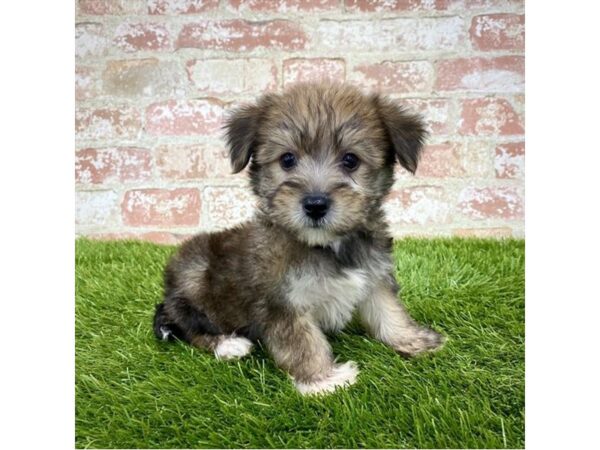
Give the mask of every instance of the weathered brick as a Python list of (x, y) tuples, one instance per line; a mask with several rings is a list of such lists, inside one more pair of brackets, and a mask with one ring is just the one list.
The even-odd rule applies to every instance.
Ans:
[(171, 100), (150, 105), (146, 111), (146, 124), (145, 128), (148, 133), (152, 135), (209, 135), (218, 132), (221, 126), (224, 114), (224, 104), (218, 100), (212, 99), (194, 99), (192, 100)]
[(461, 237), (467, 237), (490, 238), (499, 238), (512, 237), (513, 233), (511, 227), (492, 227), (490, 228), (459, 228), (453, 229), (453, 235)]
[(481, 50), (524, 50), (525, 30), (524, 15), (512, 14), (487, 14), (473, 17), (469, 32), (474, 48)]
[(185, 24), (180, 33), (176, 44), (176, 48), (197, 48), (246, 52), (259, 48), (268, 48), (286, 50), (300, 50), (306, 46), (308, 39), (304, 31), (300, 25), (291, 21), (283, 20), (277, 20), (258, 22), (254, 22), (242, 20), (224, 20), (220, 21), (206, 21)]
[(78, 0), (79, 12), (80, 14), (91, 15), (113, 15), (136, 14), (140, 14), (144, 12), (145, 8), (145, 1), (141, 0)]
[(76, 199), (75, 216), (76, 224), (82, 227), (92, 227), (96, 226), (101, 227), (107, 227), (114, 226), (119, 224), (119, 195), (113, 191), (80, 191), (76, 193)]
[(316, 34), (319, 47), (339, 51), (355, 51), (359, 48), (363, 51), (385, 51), (404, 52), (425, 50), (455, 50), (463, 44), (466, 35), (461, 17), (440, 17), (436, 18), (399, 18), (374, 20), (348, 20), (344, 21), (322, 20), (318, 23)]
[(392, 225), (405, 224), (417, 224), (421, 225), (437, 223), (436, 224), (448, 223), (451, 219), (451, 205), (443, 187), (439, 186), (426, 186), (416, 186), (391, 190), (392, 191), (384, 203), (384, 209), (389, 220)]
[(490, 136), (499, 135), (520, 135), (524, 133), (524, 128), (521, 117), (516, 113), (508, 100), (501, 98), (480, 98), (463, 100), (462, 107), (459, 133), (465, 135), (486, 135)]
[(448, 142), (446, 143), (429, 145), (425, 147), (418, 167), (416, 175), (420, 177), (445, 178), (487, 178), (492, 172), (492, 162), (490, 149), (485, 145), (480, 145), (476, 142), (464, 144)]
[(229, 0), (228, 4), (231, 9), (238, 11), (260, 11), (279, 12), (283, 13), (290, 12), (310, 12), (331, 10), (337, 8), (339, 3), (338, 0)]
[(450, 9), (488, 9), (509, 8), (522, 8), (524, 4), (524, 0), (449, 0), (448, 4)]
[(206, 209), (206, 214), (214, 228), (225, 228), (247, 220), (253, 216), (255, 208), (255, 201), (248, 189), (236, 187), (206, 187), (203, 191), (203, 204)]
[(342, 82), (345, 80), (345, 61), (342, 59), (316, 58), (294, 58), (284, 60), (283, 65), (283, 79), (284, 87), (294, 83), (302, 82), (328, 80)]
[(429, 91), (432, 87), (434, 74), (432, 63), (425, 61), (412, 61), (392, 62), (386, 61), (386, 62), (371, 64), (362, 64), (355, 67), (352, 78), (355, 83), (361, 87), (386, 93), (400, 93)]
[(161, 177), (166, 180), (194, 180), (216, 178), (225, 178), (231, 176), (231, 169), (228, 156), (226, 150), (217, 146), (194, 144), (186, 145), (171, 144), (159, 146), (156, 150), (155, 156), (157, 168)]
[(100, 92), (99, 80), (95, 69), (88, 67), (77, 66), (75, 73), (75, 96), (76, 100), (84, 100), (96, 97)]
[(159, 226), (163, 227), (174, 226), (195, 226), (199, 225), (200, 201), (200, 195), (198, 190), (193, 188), (180, 188), (176, 189), (140, 189), (127, 191), (121, 205), (122, 215), (124, 223), (131, 226)]
[(396, 101), (409, 107), (415, 112), (421, 114), (426, 124), (429, 131), (436, 136), (454, 133), (455, 129), (454, 123), (450, 121), (451, 107), (451, 102), (447, 99), (420, 99), (413, 98), (409, 99), (399, 99)]
[(77, 108), (76, 113), (75, 131), (77, 139), (97, 139), (128, 138), (132, 139), (138, 137), (141, 130), (141, 118), (139, 113), (134, 107), (124, 106), (118, 107), (111, 107), (101, 108), (83, 107)]
[(416, 174), (421, 177), (437, 177), (441, 178), (448, 177), (461, 177), (465, 175), (465, 171), (461, 161), (458, 149), (458, 144), (445, 143), (425, 146), (421, 157)]
[(444, 91), (464, 90), (478, 92), (522, 92), (524, 88), (524, 56), (502, 56), (494, 58), (463, 58), (438, 61), (436, 70), (438, 75), (435, 85), (437, 90)]
[(152, 15), (165, 15), (188, 14), (194, 14), (203, 13), (214, 10), (218, 8), (219, 0), (148, 0), (147, 7), (147, 12)]
[(404, 11), (420, 11), (445, 10), (448, 8), (448, 4), (452, 0), (346, 0), (344, 1), (346, 9), (350, 11), (373, 12)]
[(125, 52), (131, 53), (141, 51), (150, 51), (167, 50), (171, 49), (171, 41), (168, 29), (164, 25), (156, 23), (132, 23), (124, 22), (117, 26), (113, 41), (114, 45)]
[(514, 143), (506, 143), (497, 146), (495, 150), (495, 158), (494, 162), (496, 177), (499, 178), (523, 178), (525, 173), (525, 151), (524, 142), (518, 142)]
[(105, 34), (104, 27), (102, 24), (96, 23), (77, 23), (75, 31), (75, 54), (77, 58), (94, 57), (98, 57), (106, 55), (108, 48), (108, 40)]
[(523, 198), (517, 189), (512, 187), (474, 187), (470, 186), (463, 189), (459, 194), (458, 205), (459, 212), (472, 219), (505, 219), (509, 220), (514, 219), (521, 219), (523, 216)]
[(186, 66), (189, 80), (199, 92), (210, 95), (223, 95), (260, 94), (266, 91), (276, 90), (278, 86), (278, 78), (277, 67), (272, 60), (264, 59), (203, 59), (188, 61)]
[(185, 92), (185, 76), (177, 63), (170, 61), (166, 62), (153, 58), (149, 59), (108, 61), (102, 76), (104, 92), (109, 95), (126, 97), (182, 96)]
[(131, 147), (118, 147), (114, 148), (89, 148), (77, 150), (75, 160), (75, 178), (77, 183), (86, 184), (100, 184), (149, 180), (152, 176), (152, 156), (150, 151), (146, 149)]

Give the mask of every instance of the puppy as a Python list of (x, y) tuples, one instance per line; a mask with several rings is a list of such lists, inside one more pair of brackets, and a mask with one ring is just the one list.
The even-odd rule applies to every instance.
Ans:
[(410, 356), (438, 348), (444, 342), (441, 335), (414, 322), (397, 299), (398, 291), (391, 254), (392, 244), (382, 210), (382, 202), (392, 186), (395, 162), (414, 173), (426, 133), (422, 119), (377, 94), (366, 95), (350, 85), (324, 84), (298, 84), (282, 94), (265, 94), (256, 104), (238, 108), (224, 125), (233, 172), (238, 173), (248, 165), (252, 189), (258, 200), (255, 218), (249, 222), (221, 232), (197, 235), (184, 243), (166, 266), (164, 302), (157, 306), (154, 322), (155, 335), (162, 340), (178, 338), (198, 347), (213, 351), (218, 358), (226, 359), (246, 356), (258, 339), (263, 343), (279, 366), (290, 374), (297, 389), (304, 394), (323, 393), (355, 382), (359, 370), (353, 362), (337, 363), (324, 333), (339, 331), (350, 321), (355, 310), (369, 333), (401, 354)]

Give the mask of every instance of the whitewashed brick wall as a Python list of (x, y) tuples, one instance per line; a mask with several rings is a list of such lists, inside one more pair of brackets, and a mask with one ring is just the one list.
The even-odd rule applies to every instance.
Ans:
[(75, 158), (77, 234), (105, 238), (136, 238), (172, 243), (199, 230), (216, 230), (251, 217), (254, 202), (248, 191), (245, 174), (231, 175), (219, 129), (227, 109), (252, 99), (266, 91), (278, 91), (297, 81), (326, 78), (353, 83), (367, 90), (378, 89), (424, 114), (432, 134), (416, 177), (398, 169), (398, 179), (386, 207), (395, 235), (524, 236), (524, 14), (522, 1), (494, 0), (81, 0), (77, 2), (76, 46), (76, 150)]

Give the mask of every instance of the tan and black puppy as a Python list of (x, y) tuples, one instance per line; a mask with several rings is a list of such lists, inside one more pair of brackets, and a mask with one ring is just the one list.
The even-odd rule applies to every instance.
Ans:
[(198, 235), (183, 244), (166, 268), (164, 302), (157, 307), (154, 325), (155, 334), (162, 339), (179, 338), (199, 347), (211, 350), (220, 358), (242, 357), (250, 352), (253, 341), (260, 340), (270, 352), (278, 365), (289, 373), (301, 393), (326, 392), (355, 381), (359, 370), (353, 362), (337, 363), (324, 333), (340, 330), (348, 323), (356, 310), (369, 333), (402, 354), (413, 355), (438, 348), (444, 342), (441, 335), (414, 322), (397, 299), (398, 289), (393, 273), (392, 244), (382, 210), (382, 201), (392, 186), (394, 165), (397, 161), (414, 174), (426, 132), (421, 119), (379, 95), (366, 95), (350, 85), (322, 84), (300, 84), (281, 94), (265, 94), (255, 105), (242, 107), (232, 114), (226, 125), (226, 133), (233, 170), (238, 173), (248, 165), (252, 188), (258, 199), (256, 215), (252, 221), (222, 232)]

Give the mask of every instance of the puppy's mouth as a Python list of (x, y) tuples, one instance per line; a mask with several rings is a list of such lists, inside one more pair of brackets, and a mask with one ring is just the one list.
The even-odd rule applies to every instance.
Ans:
[(327, 221), (325, 217), (317, 219), (308, 218), (308, 226), (311, 228), (322, 228), (326, 226), (327, 225)]

